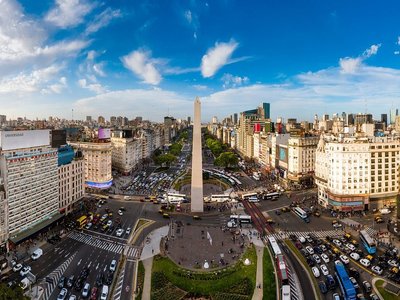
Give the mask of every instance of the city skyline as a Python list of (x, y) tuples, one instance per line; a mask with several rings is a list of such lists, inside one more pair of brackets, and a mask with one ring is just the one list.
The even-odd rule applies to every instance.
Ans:
[(271, 103), (271, 119), (294, 117), (305, 120), (312, 120), (315, 113), (319, 115), (345, 112), (360, 113), (372, 113), (377, 120), (382, 112), (389, 115), (390, 108), (397, 108), (400, 76), (400, 35), (396, 13), (400, 5), (392, 1), (381, 7), (370, 7), (359, 1), (350, 6), (344, 1), (333, 3), (320, 3), (316, 1), (295, 4), (288, 2), (275, 3), (258, 1), (251, 6), (235, 1), (222, 1), (214, 3), (203, 1), (186, 3), (179, 1), (164, 3), (149, 1), (138, 3), (102, 3), (80, 0), (35, 2), (8, 0), (0, 3), (0, 46), (0, 93), (1, 113), (10, 118), (25, 117), (32, 119), (53, 116), (70, 119), (73, 110), (75, 119), (84, 119), (86, 115), (103, 116), (108, 120), (111, 115), (138, 116), (159, 122), (166, 114), (185, 119), (191, 115), (192, 102), (199, 95), (203, 104), (203, 122), (208, 122), (215, 114), (219, 119), (265, 102)]

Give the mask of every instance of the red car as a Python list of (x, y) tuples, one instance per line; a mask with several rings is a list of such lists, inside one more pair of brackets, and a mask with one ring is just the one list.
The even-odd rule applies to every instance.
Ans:
[(91, 291), (91, 293), (90, 300), (97, 300), (98, 289), (97, 287), (93, 287)]

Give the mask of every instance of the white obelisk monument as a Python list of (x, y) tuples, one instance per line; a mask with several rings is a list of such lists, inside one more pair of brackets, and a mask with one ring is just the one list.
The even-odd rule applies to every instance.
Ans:
[(201, 103), (199, 98), (197, 97), (194, 103), (194, 109), (193, 132), (192, 155), (192, 167), (191, 190), (191, 212), (203, 212), (203, 188), (202, 165), (202, 153), (201, 130)]

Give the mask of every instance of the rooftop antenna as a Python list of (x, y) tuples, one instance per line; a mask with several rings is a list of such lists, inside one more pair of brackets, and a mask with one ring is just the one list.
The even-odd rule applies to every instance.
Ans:
[(72, 122), (74, 119), (74, 115), (73, 117), (74, 110), (72, 108)]
[(367, 101), (368, 100), (364, 99), (365, 103), (365, 114), (367, 114), (368, 110)]

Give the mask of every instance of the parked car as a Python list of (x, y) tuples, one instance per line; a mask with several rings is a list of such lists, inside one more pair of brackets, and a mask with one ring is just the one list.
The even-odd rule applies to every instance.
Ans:
[(67, 287), (70, 288), (74, 286), (75, 281), (75, 277), (76, 276), (72, 275), (68, 278), (67, 283)]
[(316, 278), (320, 277), (320, 273), (318, 267), (312, 267), (312, 271), (314, 275)]
[(93, 287), (91, 291), (90, 300), (97, 300), (98, 296), (98, 289), (97, 287)]
[(320, 281), (318, 284), (321, 292), (322, 294), (326, 294), (328, 291), (327, 287), (325, 283), (326, 282)]
[(313, 254), (312, 256), (314, 261), (318, 264), (322, 263), (321, 262), (321, 259), (320, 258), (317, 254)]
[(351, 254), (350, 252), (350, 257), (355, 260), (356, 260), (356, 261), (360, 259), (360, 255), (358, 253), (352, 252)]
[(64, 300), (66, 298), (68, 291), (66, 288), (62, 288), (60, 292), (57, 297), (57, 300)]
[(124, 231), (124, 230), (120, 228), (120, 230), (119, 228), (116, 232), (116, 236), (118, 237), (121, 237), (123, 235)]
[(363, 258), (359, 260), (360, 264), (366, 267), (369, 267), (371, 263), (369, 262), (371, 261), (365, 258)]
[(40, 258), (43, 254), (43, 250), (40, 248), (38, 248), (32, 253), (31, 258), (32, 260), (36, 260)]
[(314, 251), (312, 247), (310, 246), (306, 246), (306, 248), (307, 252), (311, 255), (314, 254)]
[(13, 271), (15, 272), (19, 272), (23, 267), (23, 265), (19, 263), (17, 264), (13, 267)]
[(89, 295), (90, 289), (90, 285), (89, 283), (85, 283), (82, 293), (82, 297), (85, 298), (87, 298)]
[(328, 262), (330, 261), (328, 256), (326, 255), (328, 254), (322, 253), (321, 256), (322, 260), (326, 263), (330, 263)]
[(349, 277), (350, 281), (352, 282), (355, 289), (358, 289), (359, 287), (357, 280), (353, 277)]
[(23, 277), (27, 275), (31, 270), (31, 267), (29, 266), (25, 266), (25, 268), (24, 266), (20, 272), (21, 277)]
[(347, 265), (348, 263), (349, 265), (349, 261), (350, 262), (348, 257), (345, 255), (340, 255), (340, 257), (339, 257), (342, 262)]
[(64, 288), (65, 284), (65, 282), (66, 278), (63, 276), (61, 276), (59, 280), (57, 285), (59, 289), (60, 287), (60, 289)]
[(320, 268), (322, 272), (324, 276), (325, 274), (325, 276), (329, 274), (329, 271), (326, 265), (325, 264), (321, 264), (320, 267)]

